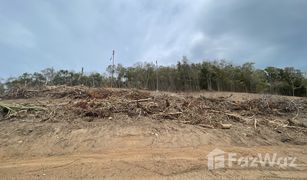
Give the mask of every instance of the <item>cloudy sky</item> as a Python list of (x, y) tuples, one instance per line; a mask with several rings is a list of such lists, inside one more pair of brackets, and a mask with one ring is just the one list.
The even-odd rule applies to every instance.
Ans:
[(49, 67), (59, 69), (80, 70), (83, 66), (87, 72), (104, 72), (109, 63), (112, 50), (116, 50), (116, 63), (127, 65), (132, 65), (137, 62), (158, 60), (160, 64), (168, 65), (176, 63), (185, 54), (192, 62), (198, 62), (205, 59), (225, 59), (236, 64), (240, 64), (247, 61), (255, 62), (257, 67), (274, 66), (282, 67), (287, 66), (294, 66), (307, 72), (307, 0), (23, 0), (0, 0), (0, 77), (14, 76), (24, 72), (33, 72)]

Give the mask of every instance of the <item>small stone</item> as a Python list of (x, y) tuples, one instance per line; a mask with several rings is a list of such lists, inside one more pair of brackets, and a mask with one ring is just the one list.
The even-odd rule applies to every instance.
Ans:
[(107, 119), (111, 120), (114, 118), (110, 117)]

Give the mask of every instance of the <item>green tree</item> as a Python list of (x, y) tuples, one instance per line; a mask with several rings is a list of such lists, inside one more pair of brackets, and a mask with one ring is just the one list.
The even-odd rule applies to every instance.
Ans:
[(206, 89), (210, 91), (212, 91), (212, 84), (213, 70), (212, 65), (208, 62), (203, 62), (202, 65), (200, 78), (200, 82), (201, 88)]
[[(300, 70), (298, 70), (292, 67), (286, 67), (284, 70), (284, 78), (288, 84), (291, 88), (291, 95), (294, 96), (295, 96), (296, 91), (300, 89), (304, 88), (304, 79), (303, 75)], [(301, 94), (300, 92), (299, 94)]]

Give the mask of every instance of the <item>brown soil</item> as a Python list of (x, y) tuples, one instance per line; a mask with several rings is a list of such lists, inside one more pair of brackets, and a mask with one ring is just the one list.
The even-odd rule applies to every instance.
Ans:
[[(91, 89), (83, 87), (71, 87), (59, 86), (35, 90), (17, 89), (7, 94), (0, 103), (0, 174), (3, 179), (122, 179), (202, 179), (206, 178), (217, 179), (307, 179), (307, 130), (306, 126), (307, 108), (307, 99), (289, 97), (236, 93), (214, 93), (210, 92), (181, 94), (120, 89)], [(245, 156), (255, 156), (259, 153), (276, 153), (280, 156), (290, 156), (297, 157), (297, 167), (282, 169), (275, 167), (253, 167), (244, 168), (236, 167), (214, 170), (209, 170), (207, 166), (207, 154), (215, 148)]]

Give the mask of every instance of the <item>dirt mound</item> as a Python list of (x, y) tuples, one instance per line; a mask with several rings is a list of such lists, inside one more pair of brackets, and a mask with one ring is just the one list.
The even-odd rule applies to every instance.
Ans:
[(42, 122), (71, 122), (81, 118), (87, 121), (94, 121), (103, 118), (112, 119), (119, 116), (127, 116), (131, 118), (150, 118), (158, 121), (169, 120), (184, 124), (196, 125), (203, 128), (222, 129), (229, 129), (235, 126), (246, 126), (253, 129), (257, 132), (265, 127), (275, 131), (279, 128), (278, 132), (289, 132), (293, 134), (293, 140), (297, 135), (296, 130), (306, 135), (306, 123), (303, 118), (306, 118), (307, 102), (305, 99), (290, 99), (283, 97), (273, 99), (262, 96), (250, 100), (240, 101), (229, 100), (228, 97), (218, 98), (210, 98), (203, 96), (198, 97), (173, 95), (166, 93), (153, 93), (145, 91), (122, 89), (88, 88), (81, 86), (76, 87), (58, 86), (50, 86), (40, 90), (26, 90), (22, 89), (11, 92), (5, 97), (17, 99), (22, 97), (33, 98), (41, 97), (48, 98), (48, 102), (35, 102), (20, 104), (0, 104), (0, 111), (3, 119), (15, 120), (28, 119), (36, 119)]

